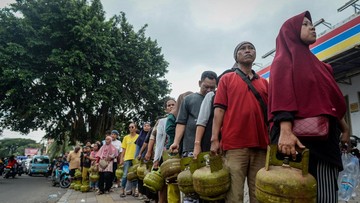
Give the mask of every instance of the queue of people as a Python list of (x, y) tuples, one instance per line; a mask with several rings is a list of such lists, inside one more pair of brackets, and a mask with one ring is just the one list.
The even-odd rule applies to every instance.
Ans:
[[(317, 179), (317, 202), (337, 202), (337, 185), (336, 181), (338, 174), (343, 168), (341, 161), (339, 144), (350, 143), (349, 130), (344, 119), (346, 107), (343, 96), (332, 74), (331, 66), (320, 61), (309, 51), (309, 45), (315, 42), (316, 36), (310, 13), (306, 11), (287, 20), (282, 26), (276, 41), (276, 54), (270, 70), (270, 83), (256, 74), (252, 67), (256, 58), (256, 48), (252, 42), (244, 41), (238, 44), (234, 50), (235, 65), (219, 76), (211, 70), (203, 72), (198, 82), (199, 92), (186, 92), (178, 97), (177, 101), (170, 99), (165, 102), (164, 115), (158, 119), (152, 127), (150, 122), (144, 123), (139, 135), (134, 122), (128, 124), (129, 134), (124, 137), (122, 141), (118, 140), (119, 132), (115, 130), (109, 132), (102, 144), (99, 142), (85, 148), (81, 157), (77, 146), (68, 156), (72, 176), (75, 169), (82, 167), (84, 176), (91, 165), (99, 166), (100, 178), (98, 183), (92, 183), (92, 189), (98, 189), (97, 194), (112, 192), (112, 188), (121, 187), (120, 196), (132, 195), (143, 199), (148, 202), (152, 199), (156, 202), (207, 202), (196, 195), (181, 195), (176, 184), (168, 183), (157, 195), (148, 192), (141, 181), (127, 181), (127, 173), (135, 158), (153, 162), (152, 170), (158, 170), (163, 161), (163, 155), (166, 150), (177, 153), (183, 158), (190, 157), (197, 159), (200, 152), (209, 151), (212, 155), (223, 155), (225, 167), (229, 170), (231, 185), (225, 197), (225, 202), (234, 203), (244, 202), (244, 185), (247, 180), (250, 203), (258, 202), (255, 196), (255, 175), (265, 164), (267, 146), (272, 143), (277, 145), (279, 152), (289, 156), (297, 156), (296, 147), (310, 149), (309, 172)], [(330, 121), (330, 131), (328, 140), (315, 141), (301, 140), (293, 133), (292, 128), (295, 119), (320, 116), (326, 116)], [(123, 166), (124, 175), (120, 180), (116, 179), (115, 172), (118, 164)]]

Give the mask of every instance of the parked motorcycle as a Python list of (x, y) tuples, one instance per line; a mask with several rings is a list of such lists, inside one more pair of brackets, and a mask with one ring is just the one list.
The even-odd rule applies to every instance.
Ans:
[(18, 164), (16, 168), (16, 172), (18, 175), (19, 176), (20, 176), (24, 173), (23, 166), (20, 164)]
[(7, 166), (4, 168), (3, 177), (3, 178), (7, 178), (6, 179), (10, 177), (15, 178), (15, 177), (17, 173), (16, 169), (15, 167)]
[(55, 186), (58, 184), (59, 184), (61, 188), (67, 188), (70, 186), (71, 182), (69, 172), (69, 165), (68, 163), (64, 163), (60, 166), (55, 167), (54, 172), (52, 175), (52, 185)]

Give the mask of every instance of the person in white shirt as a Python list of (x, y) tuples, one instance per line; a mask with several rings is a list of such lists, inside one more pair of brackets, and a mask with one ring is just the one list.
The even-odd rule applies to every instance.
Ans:
[[(122, 144), (120, 140), (118, 140), (119, 132), (116, 130), (112, 130), (111, 133), (112, 140), (111, 144), (118, 150), (119, 157), (122, 151), (121, 144)], [(120, 182), (120, 180), (117, 180), (116, 175), (115, 177), (115, 172), (118, 167), (118, 165), (117, 158), (115, 158), (113, 164), (113, 171), (114, 183), (116, 183), (112, 186), (115, 188), (117, 188)]]

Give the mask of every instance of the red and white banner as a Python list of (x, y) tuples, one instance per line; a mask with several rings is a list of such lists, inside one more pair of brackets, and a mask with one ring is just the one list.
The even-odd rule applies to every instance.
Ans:
[(25, 156), (31, 155), (29, 156), (37, 155), (37, 154), (39, 150), (38, 148), (25, 148)]

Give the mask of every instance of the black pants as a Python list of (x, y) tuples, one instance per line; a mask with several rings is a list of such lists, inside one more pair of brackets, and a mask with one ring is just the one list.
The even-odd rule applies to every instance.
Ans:
[(77, 169), (73, 168), (75, 169), (70, 169), (69, 174), (69, 175), (73, 178), (75, 174), (75, 170)]
[(142, 194), (146, 194), (146, 189), (144, 185), (143, 187), (143, 180), (140, 180), (139, 178), (138, 183), (138, 192)]
[(116, 173), (115, 173), (117, 169), (118, 165), (118, 163), (117, 162), (113, 162), (113, 174), (112, 172), (113, 175), (112, 180), (113, 178), (113, 182), (116, 183), (117, 181)]
[(98, 186), (100, 191), (102, 192), (109, 191), (111, 189), (112, 185), (113, 177), (113, 173), (111, 172), (99, 172), (99, 179)]

